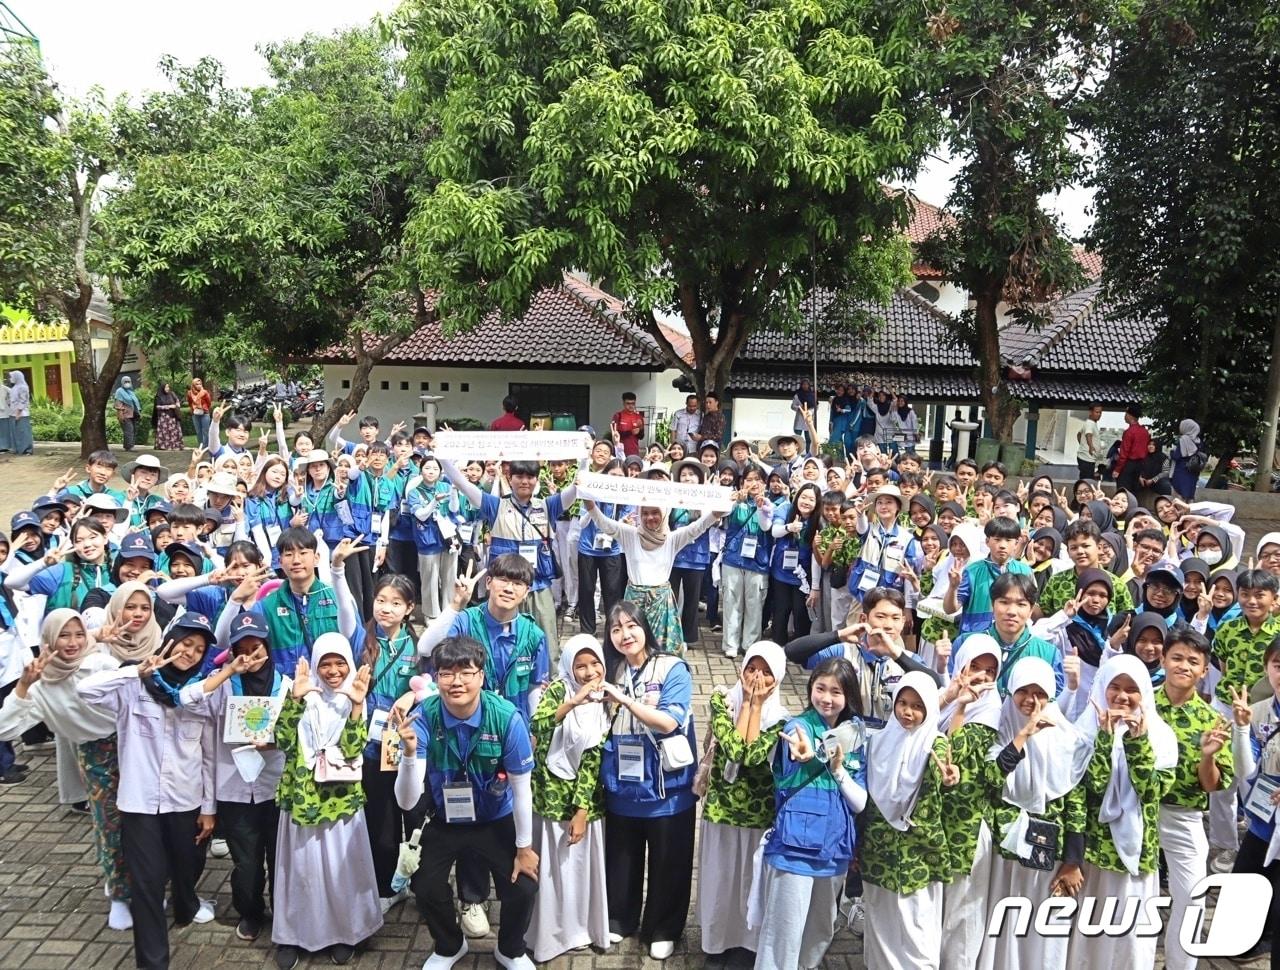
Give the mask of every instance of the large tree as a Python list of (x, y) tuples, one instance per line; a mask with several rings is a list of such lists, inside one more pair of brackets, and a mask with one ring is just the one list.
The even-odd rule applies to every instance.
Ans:
[(263, 47), (273, 83), (255, 91), (228, 91), (218, 76), (174, 69), (180, 85), (205, 103), (211, 135), (150, 158), (139, 168), (131, 191), (110, 214), (123, 240), (126, 264), (134, 278), (140, 330), (147, 341), (172, 341), (176, 335), (228, 330), (250, 335), (276, 364), (337, 343), (349, 347), (357, 365), (349, 393), (313, 425), (313, 433), (323, 434), (345, 410), (357, 408), (368, 387), (371, 368), (434, 313), (402, 256), (401, 236), (409, 208), (408, 194), (417, 165), (407, 128), (394, 112), (400, 88), (400, 63), (374, 29), (365, 29)]
[[(75, 357), (71, 370), (85, 408), (80, 432), (83, 453), (106, 446), (105, 411), (125, 355), (132, 324), (124, 310), (124, 292), (120, 277), (103, 269), (115, 244), (100, 222), (102, 199), (112, 181), (124, 178), (150, 120), (121, 99), (109, 103), (99, 90), (80, 102), (61, 96), (44, 70), (34, 44), (0, 45), (0, 302), (29, 311), (46, 320), (66, 322)], [(89, 310), (98, 287), (112, 300), (115, 318), (109, 329), (109, 346), (99, 365), (94, 355)]]
[(1280, 177), (1280, 38), (1272, 5), (1263, 0), (1164, 0), (1142, 5), (1139, 16), (1117, 38), (1113, 68), (1097, 99), (1095, 121), (1099, 146), (1096, 242), (1104, 257), (1104, 275), (1113, 305), (1126, 314), (1156, 320), (1156, 333), (1147, 351), (1142, 388), (1149, 410), (1163, 429), (1172, 434), (1183, 417), (1197, 420), (1210, 450), (1226, 460), (1262, 439), (1257, 487), (1268, 491), (1280, 390)]
[(1002, 310), (1025, 327), (1041, 327), (1049, 299), (1084, 282), (1059, 220), (1045, 210), (1042, 199), (1076, 183), (1084, 174), (1084, 146), (1072, 114), (1081, 95), (1096, 81), (1107, 52), (1106, 27), (1119, 0), (1023, 0), (950, 0), (936, 5), (929, 22), (936, 93), (947, 119), (945, 144), (961, 165), (946, 207), (951, 218), (922, 249), (925, 258), (970, 294), (971, 307), (952, 321), (956, 339), (978, 359), (980, 392), (991, 435), (1009, 441), (1019, 411), (1001, 363), (999, 338)]
[[(754, 327), (800, 323), (804, 296), (814, 284), (846, 296), (831, 307), (838, 316), (855, 297), (885, 301), (908, 278), (909, 252), (895, 224), (906, 220), (906, 200), (883, 192), (881, 181), (910, 178), (933, 137), (932, 109), (921, 93), (919, 46), (924, 24), (917, 11), (900, 16), (872, 0), (777, 0), (756, 4), (709, 4), (701, 0), (589, 0), (564, 6), (515, 0), (408, 0), (389, 25), (406, 48), (406, 113), (417, 132), (436, 136), (421, 151), (430, 182), (417, 197), (405, 237), (421, 283), (439, 294), (439, 311), (452, 327), (473, 325), (493, 311), (514, 318), (540, 288), (557, 282), (563, 269), (583, 270), (614, 293), (700, 393), (725, 390), (735, 360)], [(679, 314), (690, 332), (694, 363), (681, 360), (658, 325), (663, 313)]]

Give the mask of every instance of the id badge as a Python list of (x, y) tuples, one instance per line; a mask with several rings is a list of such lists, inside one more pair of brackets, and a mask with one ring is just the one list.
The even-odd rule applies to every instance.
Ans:
[(273, 549), (277, 544), (283, 530), (278, 524), (267, 524), (265, 528), (269, 544)]
[(799, 563), (799, 551), (793, 549), (784, 551), (782, 563), (784, 569), (789, 570), (795, 570)]
[(368, 727), (368, 740), (374, 742), (380, 742), (389, 716), (389, 712), (378, 710), (371, 715)]
[(472, 544), (474, 533), (475, 523), (467, 522), (458, 525), (458, 534), (461, 540), (465, 544)]
[(469, 783), (468, 785), (444, 785), (442, 791), (445, 804), (446, 822), (476, 822), (474, 795)]
[(758, 536), (750, 535), (743, 538), (741, 549), (741, 557), (744, 559), (754, 559), (756, 555), (758, 546)]
[(897, 573), (902, 565), (903, 557), (903, 550), (897, 546), (890, 546), (885, 550), (884, 557), (885, 568), (888, 573)]
[(399, 504), (399, 514), (402, 516), (406, 516), (410, 514), (409, 504), (407, 499), (402, 499)]
[(518, 549), (519, 555), (527, 561), (532, 566), (536, 569), (538, 562), (538, 544), (535, 542), (520, 542)]
[(371, 533), (374, 535), (381, 535), (383, 530), (383, 525), (385, 513), (375, 513), (371, 519)]
[(620, 780), (644, 784), (644, 755), (643, 744), (619, 744), (618, 753), (618, 767)]
[(595, 549), (603, 551), (608, 551), (612, 549), (613, 543), (613, 537), (603, 533), (597, 533), (595, 539)]
[(354, 525), (354, 518), (348, 501), (344, 499), (335, 503), (335, 510), (341, 523), (345, 526), (350, 526)]
[(402, 759), (402, 741), (399, 734), (389, 732), (382, 737), (380, 745), (380, 771), (397, 771)]
[(235, 536), (236, 528), (234, 523), (230, 523), (219, 527), (216, 533), (216, 546), (219, 548), (224, 548), (231, 545), (235, 540)]
[(1265, 822), (1272, 819), (1276, 811), (1276, 806), (1271, 803), (1271, 797), (1278, 787), (1274, 783), (1260, 775), (1255, 782), (1245, 805), (1246, 811)]
[(876, 570), (872, 568), (868, 568), (863, 572), (857, 588), (862, 592), (868, 592), (879, 585), (880, 577), (880, 573)]

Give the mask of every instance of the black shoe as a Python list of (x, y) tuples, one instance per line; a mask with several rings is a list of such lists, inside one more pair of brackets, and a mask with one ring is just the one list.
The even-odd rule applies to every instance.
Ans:
[(68, 808), (75, 813), (87, 815), (91, 813), (90, 807), (88, 801), (80, 801), (68, 805)]
[(257, 939), (261, 932), (262, 926), (261, 922), (248, 918), (242, 918), (238, 923), (235, 930), (235, 934), (239, 939), (247, 941), (253, 941)]
[(351, 960), (354, 954), (354, 947), (350, 945), (341, 943), (332, 945), (329, 949), (329, 957), (332, 963), (336, 965), (345, 965)]
[(274, 960), (279, 970), (293, 970), (298, 965), (300, 957), (299, 949), (295, 946), (281, 945), (276, 948)]
[(25, 774), (29, 770), (29, 766), (24, 763), (15, 763), (9, 768), (9, 773)]
[(0, 785), (9, 785), (21, 783), (26, 780), (25, 774), (21, 772), (11, 772), (0, 775)]

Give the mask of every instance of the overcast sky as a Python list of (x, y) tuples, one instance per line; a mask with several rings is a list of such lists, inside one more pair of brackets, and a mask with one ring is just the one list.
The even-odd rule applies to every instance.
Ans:
[[(140, 91), (161, 86), (164, 81), (156, 66), (161, 55), (170, 54), (186, 64), (208, 54), (223, 62), (231, 85), (257, 84), (265, 80), (261, 58), (255, 53), (256, 44), (352, 26), (394, 9), (397, 0), (226, 0), (214, 5), (163, 0), (117, 0), (112, 4), (95, 0), (5, 0), (39, 39), (46, 63), (65, 90), (81, 95), (95, 83), (111, 94)], [(1044, 203), (1062, 216), (1068, 232), (1077, 237), (1089, 227), (1090, 192), (1075, 189)], [(956, 166), (940, 159), (931, 162), (912, 186), (923, 201), (944, 204)]]

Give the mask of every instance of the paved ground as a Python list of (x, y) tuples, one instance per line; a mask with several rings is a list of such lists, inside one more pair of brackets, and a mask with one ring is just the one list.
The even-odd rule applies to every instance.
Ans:
[[(128, 968), (134, 966), (130, 935), (106, 929), (107, 903), (101, 892), (101, 875), (93, 858), (89, 820), (57, 805), (53, 755), (19, 753), (32, 767), (27, 783), (0, 788), (0, 968), (51, 970)], [(266, 937), (251, 945), (234, 938), (234, 917), (229, 913), (228, 860), (210, 859), (199, 888), (203, 897), (217, 897), (219, 917), (214, 923), (172, 933), (172, 965), (176, 970), (224, 967), (269, 968), (274, 966)], [(382, 931), (350, 965), (361, 969), (418, 967), (431, 950), (431, 939), (411, 903), (394, 909)], [(0, 522), (28, 504), (57, 475), (78, 462), (75, 450), (60, 448), (55, 452), (22, 459), (0, 457)], [(698, 949), (698, 928), (693, 917), (676, 955), (664, 963), (653, 961), (630, 939), (604, 955), (585, 950), (545, 965), (560, 970), (583, 970), (666, 966), (672, 970), (708, 966), (737, 966), (723, 961), (708, 962)], [(714, 685), (734, 680), (734, 666), (718, 652), (718, 643), (710, 641), (689, 654), (696, 684), (698, 724), (705, 724), (707, 696)], [(836, 936), (823, 966), (832, 970), (862, 970), (862, 941), (843, 929)], [(491, 957), (493, 936), (472, 943), (473, 954), (459, 963), (459, 969), (496, 966)], [(804, 675), (794, 666), (784, 692), (790, 707), (801, 710)], [(1251, 538), (1267, 530), (1268, 523), (1243, 521)], [(169, 455), (173, 466), (185, 465), (186, 455)], [(312, 966), (330, 965), (322, 955), (309, 959)], [(1212, 961), (1219, 970), (1239, 964)]]

